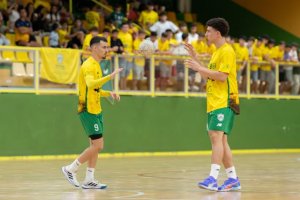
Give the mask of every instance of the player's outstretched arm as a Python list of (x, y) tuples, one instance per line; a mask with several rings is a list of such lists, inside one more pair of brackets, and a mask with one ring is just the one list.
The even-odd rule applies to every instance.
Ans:
[(218, 71), (214, 71), (206, 68), (199, 63), (199, 62), (192, 58), (189, 58), (184, 61), (186, 67), (187, 67), (195, 71), (199, 72), (202, 77), (207, 78), (214, 79), (212, 80), (225, 81), (227, 79), (228, 75), (227, 73), (222, 72)]
[(116, 74), (120, 73), (123, 69), (124, 68), (118, 68), (120, 69), (115, 69), (111, 74), (106, 76), (99, 79), (94, 79), (93, 75), (87, 75), (85, 78), (87, 87), (89, 88), (93, 88), (96, 87), (101, 88), (105, 83), (114, 78)]

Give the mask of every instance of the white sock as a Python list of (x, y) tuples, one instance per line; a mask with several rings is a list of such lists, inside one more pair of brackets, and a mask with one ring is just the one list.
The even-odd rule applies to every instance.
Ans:
[(95, 168), (87, 168), (86, 173), (85, 181), (83, 182), (88, 182), (94, 180), (94, 174)]
[(221, 166), (217, 164), (211, 164), (211, 167), (210, 176), (215, 177), (213, 178), (217, 179), (220, 171), (220, 168)]
[(81, 164), (78, 160), (77, 158), (73, 163), (67, 166), (66, 165), (66, 169), (72, 173), (76, 173), (78, 169)]
[(229, 179), (230, 178), (237, 179), (236, 170), (235, 172), (235, 168), (233, 165), (232, 167), (225, 169), (226, 173)]

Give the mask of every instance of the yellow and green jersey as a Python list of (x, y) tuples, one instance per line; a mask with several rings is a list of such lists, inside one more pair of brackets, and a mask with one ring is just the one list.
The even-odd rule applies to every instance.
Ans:
[(218, 48), (212, 56), (208, 68), (211, 70), (222, 72), (228, 74), (227, 81), (220, 81), (209, 79), (207, 80), (207, 84), (206, 88), (207, 92), (207, 113), (218, 109), (223, 108), (229, 107), (229, 98), (233, 98), (237, 104), (239, 104), (238, 91), (236, 76), (236, 57), (235, 53), (233, 49), (229, 44), (226, 43), (219, 48)]
[(85, 111), (92, 114), (98, 114), (102, 112), (101, 104), (100, 101), (100, 97), (105, 97), (110, 96), (110, 91), (105, 91), (101, 89), (102, 85), (106, 83), (106, 82), (110, 80), (110, 76), (102, 77), (102, 71), (100, 65), (93, 57), (89, 57), (82, 65), (80, 70), (79, 77), (79, 85), (78, 83), (79, 91), (79, 96), (78, 111), (79, 113)]

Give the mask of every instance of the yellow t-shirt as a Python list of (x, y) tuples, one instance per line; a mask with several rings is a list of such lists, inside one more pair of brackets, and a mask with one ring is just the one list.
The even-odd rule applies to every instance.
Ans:
[[(252, 54), (253, 57), (257, 57), (258, 59), (258, 61), (262, 61), (263, 51), (262, 45), (258, 47), (257, 45), (253, 45), (253, 49)], [(252, 72), (253, 71), (257, 71), (259, 67), (259, 65), (257, 64), (252, 64), (250, 68)]]
[(61, 44), (64, 43), (68, 41), (65, 37), (68, 33), (66, 30), (60, 29), (58, 30), (59, 38)]
[(149, 11), (151, 12), (146, 11), (142, 11), (141, 15), (140, 16), (138, 21), (143, 25), (146, 25), (148, 23), (153, 24), (158, 21), (158, 14), (154, 11)]
[[(269, 48), (262, 45), (262, 52), (263, 56), (269, 56), (269, 58), (273, 58), (271, 57), (274, 56), (274, 53), (276, 57), (276, 52), (274, 52), (276, 51), (272, 52), (272, 49)], [(262, 65), (261, 66), (261, 70), (266, 71), (271, 71), (271, 65), (269, 64), (264, 64)]]
[(101, 104), (100, 101), (100, 97), (104, 96), (109, 96), (110, 92), (109, 91), (105, 91), (101, 89), (101, 85), (110, 80), (110, 77), (108, 76), (104, 78), (100, 85), (96, 86), (90, 87), (87, 86), (87, 77), (91, 77), (92, 75), (93, 80), (103, 78), (102, 75), (102, 71), (100, 65), (93, 57), (89, 57), (82, 65), (80, 70), (79, 77), (79, 95), (78, 112), (86, 111), (92, 114), (98, 114), (102, 112)]
[(7, 10), (7, 4), (8, 6), (7, 0), (0, 0), (0, 10)]
[(132, 51), (133, 45), (133, 41), (132, 36), (129, 32), (125, 33), (121, 31), (120, 31), (118, 35), (118, 37), (122, 42), (124, 47), (124, 51), (128, 53), (131, 53)]
[(193, 46), (197, 53), (202, 54), (206, 53), (208, 52), (208, 48), (207, 44), (203, 41), (194, 41), (193, 43), (192, 41), (192, 46)]
[[(145, 59), (140, 57), (137, 57), (133, 60), (135, 60), (135, 64), (140, 67), (144, 67), (145, 63)], [(138, 38), (134, 40), (133, 45), (133, 50), (139, 50), (140, 45), (142, 41), (143, 40), (141, 40)]]
[(229, 107), (229, 96), (234, 97), (237, 104), (239, 104), (238, 91), (236, 76), (236, 57), (235, 53), (233, 49), (229, 44), (226, 43), (219, 48), (218, 48), (214, 54), (213, 54), (208, 67), (211, 71), (212, 70), (223, 72), (228, 74), (227, 81), (220, 81), (209, 79), (207, 80), (207, 84), (206, 88), (207, 92), (207, 112), (213, 111), (217, 109)]
[[(158, 50), (160, 51), (164, 51), (162, 52), (167, 51), (171, 50), (170, 49), (170, 44), (169, 40), (165, 40), (163, 43), (160, 37), (158, 40)], [(172, 62), (172, 60), (162, 60), (160, 61), (167, 65), (171, 66)]]
[(85, 15), (86, 19), (88, 23), (88, 29), (94, 27), (99, 27), (99, 23), (100, 17), (99, 13), (98, 13), (94, 11), (88, 11)]
[(241, 62), (248, 61), (249, 59), (249, 54), (248, 49), (244, 46), (236, 45), (235, 48), (236, 58), (238, 62), (237, 65), (237, 71), (240, 70), (241, 67), (243, 63)]

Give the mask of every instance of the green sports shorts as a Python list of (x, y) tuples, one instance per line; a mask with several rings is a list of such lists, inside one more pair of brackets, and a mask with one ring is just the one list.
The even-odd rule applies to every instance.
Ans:
[(104, 130), (103, 121), (103, 117), (102, 113), (98, 114), (93, 114), (86, 112), (88, 111), (84, 111), (79, 114), (79, 116), (85, 131), (89, 138), (90, 137), (92, 139), (97, 139), (102, 137)]
[(207, 131), (222, 131), (226, 134), (229, 135), (232, 129), (235, 115), (231, 108), (222, 108), (209, 112), (208, 115)]

